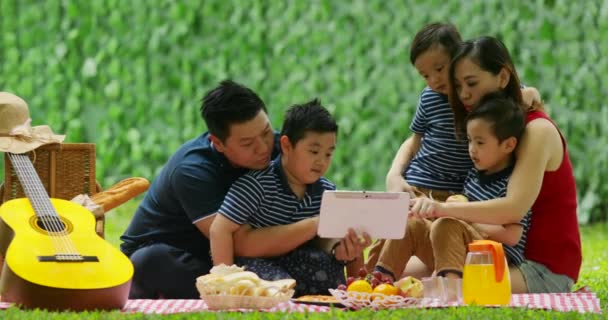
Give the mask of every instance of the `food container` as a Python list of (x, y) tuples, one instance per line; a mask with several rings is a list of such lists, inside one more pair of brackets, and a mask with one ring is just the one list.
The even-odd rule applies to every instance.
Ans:
[(354, 309), (370, 308), (375, 309), (403, 308), (415, 306), (420, 303), (421, 299), (409, 297), (404, 297), (397, 295), (386, 295), (378, 293), (370, 293), (329, 289), (329, 292), (342, 304), (347, 307)]
[(244, 309), (266, 309), (275, 307), (280, 303), (289, 301), (294, 294), (293, 290), (289, 293), (271, 297), (249, 296), (217, 295), (201, 295), (201, 299), (205, 302), (210, 310)]

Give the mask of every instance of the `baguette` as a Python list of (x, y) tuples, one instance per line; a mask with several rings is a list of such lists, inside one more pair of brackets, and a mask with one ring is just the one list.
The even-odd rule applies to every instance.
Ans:
[(93, 195), (91, 198), (94, 202), (103, 208), (104, 212), (106, 212), (122, 204), (147, 190), (149, 186), (149, 182), (147, 179), (139, 177), (133, 177), (122, 180), (108, 189)]

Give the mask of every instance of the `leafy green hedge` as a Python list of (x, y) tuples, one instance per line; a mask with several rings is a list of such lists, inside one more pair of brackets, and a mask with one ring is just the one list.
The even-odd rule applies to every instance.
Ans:
[(152, 179), (172, 152), (183, 142), (206, 130), (197, 112), (202, 94), (224, 78), (231, 78), (254, 88), (268, 104), (273, 124), (278, 130), (287, 106), (318, 96), (333, 111), (340, 124), (339, 148), (328, 176), (344, 189), (383, 189), (385, 174), (400, 143), (410, 133), (408, 128), (424, 83), (408, 61), (409, 46), (416, 31), (428, 22), (448, 20), (457, 25), (465, 39), (487, 34), (501, 37), (511, 50), (524, 83), (538, 87), (549, 106), (552, 115), (567, 137), (577, 179), (582, 222), (607, 219), (608, 177), (608, 132), (603, 124), (608, 123), (607, 88), (602, 80), (608, 72), (608, 60), (601, 54), (608, 52), (608, 43), (602, 30), (608, 30), (607, 7), (601, 0), (576, 4), (566, 0), (513, 2), (496, 0), (456, 2), (432, 1), (239, 1), (162, 1), (146, 0), (40, 1), (4, 0), (0, 3), (0, 89), (17, 93), (29, 102), (34, 124), (49, 123), (56, 132), (66, 133), (70, 142), (96, 142), (98, 155), (98, 176), (105, 187), (127, 176), (139, 175)]

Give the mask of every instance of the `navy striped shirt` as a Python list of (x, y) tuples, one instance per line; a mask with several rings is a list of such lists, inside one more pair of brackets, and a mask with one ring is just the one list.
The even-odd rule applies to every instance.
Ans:
[(323, 177), (316, 182), (308, 185), (305, 195), (301, 200), (297, 198), (289, 186), (281, 164), (281, 156), (274, 159), (267, 169), (252, 171), (240, 177), (232, 186), (219, 210), (221, 214), (238, 225), (249, 224), (255, 228), (290, 224), (319, 214), (322, 194), (326, 190), (336, 190), (335, 184)]
[(467, 141), (458, 141), (455, 136), (454, 117), (446, 96), (436, 92), (427, 87), (422, 92), (415, 116), (410, 126), (412, 131), (423, 136), (419, 150), (411, 161), (404, 174), (405, 179), (412, 185), (429, 189), (453, 191), (458, 193), (462, 190), (464, 181), (468, 171), (472, 166), (468, 151)]
[[(465, 181), (464, 190), (464, 195), (471, 201), (481, 201), (505, 197), (509, 178), (513, 169), (513, 165), (497, 173), (489, 175), (485, 175), (473, 167), (469, 172)], [(522, 235), (519, 242), (513, 247), (503, 244), (504, 252), (510, 265), (519, 265), (525, 260), (524, 256), (524, 252), (528, 230), (530, 225), (531, 211), (529, 210), (520, 222), (523, 227)]]

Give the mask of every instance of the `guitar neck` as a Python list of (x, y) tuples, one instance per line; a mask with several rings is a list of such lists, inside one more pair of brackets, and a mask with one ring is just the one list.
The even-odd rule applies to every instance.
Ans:
[(14, 168), (18, 178), (23, 188), (24, 192), (29, 200), (35, 212), (38, 217), (59, 217), (51, 203), (48, 194), (43, 185), (34, 167), (29, 158), (26, 154), (18, 154), (8, 153), (9, 158)]

